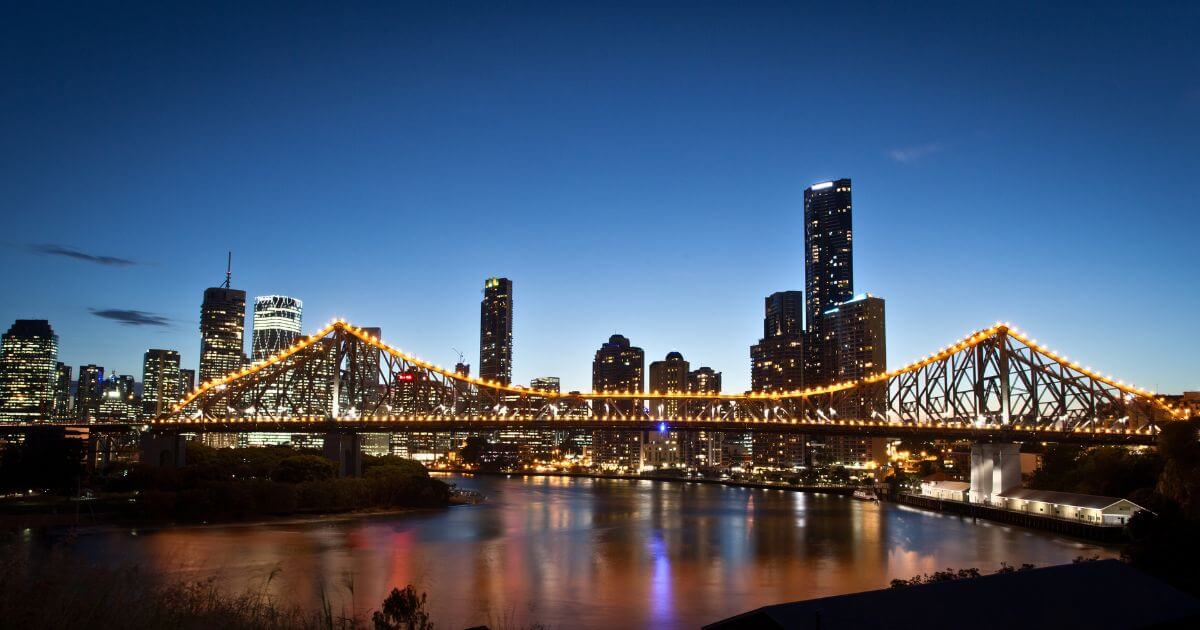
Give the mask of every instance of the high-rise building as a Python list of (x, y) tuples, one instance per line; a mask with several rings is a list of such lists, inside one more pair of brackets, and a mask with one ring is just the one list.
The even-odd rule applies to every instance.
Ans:
[[(638, 347), (633, 347), (627, 338), (615, 333), (595, 354), (593, 365), (592, 390), (599, 392), (644, 392), (644, 351)], [(641, 469), (641, 432), (606, 430), (594, 432), (592, 443), (593, 462), (608, 468), (635, 470)], [(641, 402), (637, 400), (618, 400), (608, 407), (609, 403), (596, 403), (603, 406), (592, 410), (597, 415), (623, 414), (630, 416), (640, 407)]]
[[(803, 328), (804, 291), (783, 291), (767, 296), (764, 305), (764, 337), (751, 348), (751, 385), (754, 392), (775, 392), (799, 390), (805, 386), (805, 336)], [(755, 431), (750, 439), (752, 460), (756, 467), (770, 469), (789, 470), (804, 464), (804, 440), (802, 436), (775, 432)]]
[(181, 399), (196, 388), (196, 372), (194, 369), (186, 368), (180, 368), (180, 387), (179, 398)]
[[(826, 336), (823, 342), (823, 364), (827, 366), (830, 382), (841, 382), (857, 380), (886, 370), (885, 301), (865, 293), (827, 310), (822, 315), (822, 327)], [(828, 436), (819, 458), (824, 464), (862, 467), (882, 463), (886, 457), (886, 441), (881, 438), (859, 438), (843, 436)], [(878, 388), (843, 400), (840, 406), (842, 416), (860, 420), (884, 419), (888, 402), (886, 389)]]
[(280, 295), (269, 295), (255, 297), (253, 317), (252, 344), (252, 359), (256, 362), (264, 360), (292, 345), (301, 336), (302, 324), (302, 300)]
[[(688, 379), (690, 371), (690, 365), (678, 351), (672, 351), (667, 354), (664, 360), (651, 362), (649, 366), (649, 388), (650, 392), (667, 393), (683, 393), (688, 391)], [(678, 400), (671, 400), (655, 404), (661, 405), (661, 408), (650, 409), (652, 414), (661, 417), (678, 418), (685, 409), (683, 404)]]
[(54, 408), (55, 381), (58, 346), (58, 339), (47, 320), (17, 320), (0, 339), (0, 422), (30, 422), (50, 419)]
[(532, 389), (544, 391), (560, 392), (561, 381), (559, 377), (536, 377), (531, 380), (530, 385)]
[(181, 388), (180, 371), (180, 357), (177, 351), (161, 349), (151, 349), (144, 353), (143, 366), (142, 412), (143, 417), (153, 417), (171, 410), (171, 406), (179, 400)]
[(480, 363), (479, 372), (480, 378), (496, 381), (506, 385), (512, 382), (512, 342), (513, 304), (512, 281), (506, 278), (489, 278), (485, 281), (484, 296), (481, 302), (480, 337)]
[(57, 362), (55, 366), (54, 396), (53, 407), (53, 418), (60, 420), (70, 419), (71, 415), (72, 404), (71, 395), (71, 389), (72, 371), (71, 367), (61, 362)]
[[(691, 468), (700, 469), (721, 466), (723, 462), (723, 450), (724, 436), (721, 432), (698, 429), (684, 432), (680, 441), (682, 463)], [(709, 394), (715, 396), (720, 394), (722, 386), (722, 374), (709, 367), (703, 366), (689, 372), (687, 391), (694, 394)], [(720, 411), (717, 405), (693, 403), (695, 409), (689, 409), (688, 416), (697, 416), (706, 414), (710, 417), (715, 417)]]
[(812, 185), (804, 191), (805, 251), (806, 330), (808, 335), (805, 382), (810, 386), (828, 383), (831, 378), (828, 366), (822, 366), (822, 341), (827, 333), (821, 330), (823, 311), (853, 298), (853, 248), (851, 179), (840, 179)]
[(218, 379), (236, 370), (241, 369), (246, 362), (243, 345), (244, 340), (245, 308), (246, 295), (244, 291), (232, 289), (227, 286), (205, 289), (200, 322), (201, 346), (199, 368), (199, 378), (202, 383)]
[(97, 418), (104, 421), (125, 422), (135, 420), (140, 409), (136, 393), (136, 383), (134, 377), (130, 375), (118, 375), (114, 373), (102, 382)]
[(802, 326), (804, 297), (803, 291), (785, 291), (773, 293), (765, 299), (764, 336), (759, 342), (751, 347), (751, 375), (752, 389), (757, 392), (774, 391), (789, 391), (803, 388), (805, 381), (804, 331)]
[(692, 393), (720, 394), (722, 388), (722, 373), (715, 371), (712, 367), (703, 366), (690, 372), (688, 376), (688, 385), (687, 392)]
[(74, 414), (80, 421), (90, 422), (98, 416), (104, 378), (104, 368), (93, 364), (88, 364), (79, 367), (75, 397)]

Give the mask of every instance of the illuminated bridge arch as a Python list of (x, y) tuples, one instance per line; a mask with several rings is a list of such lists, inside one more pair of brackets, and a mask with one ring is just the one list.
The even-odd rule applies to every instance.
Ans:
[(151, 425), (199, 431), (269, 430), (300, 431), (342, 427), (355, 430), (480, 430), (505, 427), (654, 429), (665, 423), (678, 429), (751, 430), (889, 436), (916, 434), (930, 437), (1028, 439), (1098, 443), (1153, 443), (1160, 422), (1175, 419), (1175, 411), (1155, 394), (1086, 368), (1048, 349), (1004, 322), (974, 333), (910, 365), (855, 381), (787, 392), (730, 394), (681, 392), (558, 392), (532, 389), (458, 374), (385, 344), (362, 329), (339, 320), (266, 360), (199, 386)]

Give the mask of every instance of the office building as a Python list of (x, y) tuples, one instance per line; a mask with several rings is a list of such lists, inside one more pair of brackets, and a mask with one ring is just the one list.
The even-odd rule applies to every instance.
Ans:
[(91, 422), (98, 416), (101, 395), (104, 378), (104, 368), (93, 364), (80, 365), (76, 387), (74, 411), (75, 417), (84, 422)]
[[(774, 293), (764, 299), (764, 313), (763, 338), (751, 348), (751, 385), (754, 392), (783, 392), (803, 389), (805, 385), (804, 291), (785, 291)], [(775, 470), (791, 470), (805, 463), (804, 436), (766, 431), (755, 431), (750, 436), (750, 453), (754, 467)]]
[(479, 376), (483, 379), (496, 381), (506, 385), (511, 383), (512, 375), (512, 342), (513, 304), (512, 281), (506, 278), (489, 278), (485, 281), (484, 296), (481, 302), (480, 337), (480, 359)]
[[(595, 354), (593, 364), (592, 389), (598, 392), (644, 392), (644, 352), (641, 348), (632, 346), (628, 338), (615, 333)], [(641, 454), (642, 434), (637, 431), (600, 430), (593, 433), (592, 448), (593, 462), (610, 469), (638, 470), (641, 466)], [(612, 402), (597, 402), (592, 411), (598, 416), (621, 415), (628, 417), (641, 412), (641, 400), (622, 399)]]
[(177, 351), (162, 349), (150, 349), (144, 355), (143, 363), (142, 412), (143, 417), (153, 417), (171, 410), (174, 403), (178, 401), (181, 388), (180, 375), (180, 358)]
[(49, 420), (54, 408), (58, 339), (47, 320), (17, 320), (0, 339), (0, 422), (28, 422)]
[(294, 344), (301, 337), (302, 325), (302, 300), (280, 295), (269, 295), (255, 297), (253, 316), (252, 343), (252, 358), (254, 362), (262, 361)]
[(57, 420), (66, 420), (71, 418), (72, 412), (71, 384), (72, 378), (72, 371), (71, 367), (61, 362), (56, 362), (55, 368), (54, 395), (52, 416)]
[(101, 421), (118, 422), (131, 422), (136, 420), (140, 407), (136, 393), (136, 383), (134, 377), (130, 375), (120, 375), (113, 373), (102, 382), (96, 419)]
[(186, 368), (180, 368), (180, 386), (181, 390), (179, 396), (181, 399), (196, 388), (196, 372), (194, 369)]
[(203, 383), (219, 379), (232, 372), (241, 369), (246, 363), (243, 345), (244, 340), (245, 308), (246, 295), (244, 291), (232, 289), (227, 286), (205, 289), (200, 322), (201, 346), (199, 368), (199, 380)]
[(812, 185), (804, 191), (804, 213), (806, 317), (806, 332), (809, 342), (806, 349), (806, 381), (809, 386), (826, 384), (831, 378), (828, 366), (822, 366), (822, 339), (828, 334), (821, 329), (821, 316), (826, 310), (853, 298), (853, 248), (851, 179), (840, 179)]

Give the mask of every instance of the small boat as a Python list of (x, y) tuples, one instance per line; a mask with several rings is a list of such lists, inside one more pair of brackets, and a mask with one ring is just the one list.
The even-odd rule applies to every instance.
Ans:
[(872, 488), (857, 488), (852, 494), (852, 498), (859, 500), (877, 502), (880, 500)]

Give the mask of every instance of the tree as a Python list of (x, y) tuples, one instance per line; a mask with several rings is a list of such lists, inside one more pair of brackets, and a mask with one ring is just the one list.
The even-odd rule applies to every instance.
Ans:
[(429, 620), (429, 613), (425, 610), (426, 598), (425, 592), (418, 595), (413, 585), (407, 585), (403, 591), (394, 587), (382, 605), (382, 610), (373, 612), (372, 619), (375, 630), (433, 630), (433, 625)]
[(297, 455), (281, 460), (271, 473), (271, 480), (287, 483), (300, 483), (326, 480), (334, 477), (336, 470), (335, 464), (331, 461), (322, 457), (313, 455)]

